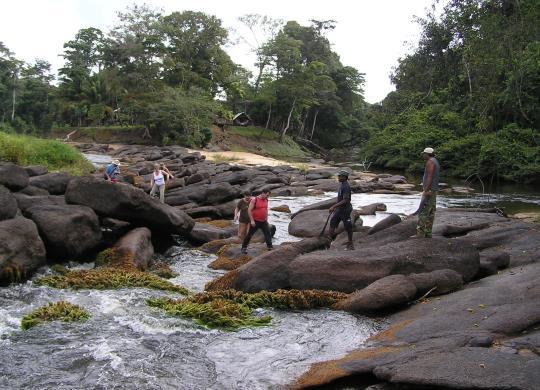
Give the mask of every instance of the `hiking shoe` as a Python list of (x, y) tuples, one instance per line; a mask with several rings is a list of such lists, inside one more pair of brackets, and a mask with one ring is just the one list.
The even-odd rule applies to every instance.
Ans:
[(346, 250), (354, 250), (355, 248), (354, 249), (354, 245), (351, 241), (351, 243), (347, 243), (346, 248)]
[(242, 247), (241, 249), (241, 253), (243, 254), (247, 254), (247, 248)]
[(272, 247), (270, 247), (266, 249), (268, 250), (266, 251), (271, 251), (275, 248)]

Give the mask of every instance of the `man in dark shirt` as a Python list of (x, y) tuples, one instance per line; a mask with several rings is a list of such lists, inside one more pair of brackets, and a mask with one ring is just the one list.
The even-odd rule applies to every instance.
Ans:
[(335, 230), (342, 220), (348, 235), (347, 250), (354, 250), (353, 240), (353, 226), (351, 218), (352, 207), (351, 202), (351, 189), (348, 180), (349, 173), (343, 170), (338, 173), (338, 179), (340, 183), (338, 191), (337, 201), (329, 210), (332, 215), (330, 222), (330, 226), (329, 233), (331, 238), (335, 239), (336, 235)]
[(418, 214), (417, 237), (426, 238), (431, 238), (436, 208), (436, 201), (439, 184), (440, 169), (440, 165), (438, 161), (434, 156), (434, 149), (427, 146), (422, 153), (422, 157), (426, 162), (424, 174), (422, 183), (423, 189), (422, 197), (420, 205), (418, 209), (414, 214)]

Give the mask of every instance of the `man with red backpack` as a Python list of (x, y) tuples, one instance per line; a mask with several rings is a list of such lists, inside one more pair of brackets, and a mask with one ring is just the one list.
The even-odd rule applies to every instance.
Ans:
[(269, 224), (268, 223), (268, 198), (270, 194), (270, 190), (264, 189), (260, 195), (253, 197), (248, 208), (248, 212), (250, 219), (250, 229), (243, 241), (241, 251), (243, 254), (247, 254), (247, 248), (252, 237), (258, 229), (262, 229), (268, 250), (273, 250), (272, 241), (272, 237)]

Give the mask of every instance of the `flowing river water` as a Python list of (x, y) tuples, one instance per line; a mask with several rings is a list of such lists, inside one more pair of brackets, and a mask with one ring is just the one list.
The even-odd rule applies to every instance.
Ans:
[[(61, 290), (35, 285), (30, 281), (0, 289), (0, 389), (274, 389), (285, 388), (316, 362), (337, 358), (358, 347), (371, 335), (384, 328), (384, 319), (372, 318), (332, 310), (286, 311), (258, 309), (258, 315), (272, 315), (272, 323), (267, 327), (247, 328), (232, 332), (205, 329), (189, 320), (169, 316), (160, 310), (147, 306), (145, 300), (150, 297), (175, 295), (146, 289), (94, 290)], [(170, 280), (194, 291), (202, 291), (204, 284), (223, 273), (206, 267), (215, 257), (198, 251), (179, 240), (162, 254), (180, 276)], [(91, 313), (91, 319), (81, 323), (46, 323), (24, 331), (20, 327), (21, 317), (38, 307), (58, 300), (66, 300), (83, 307)], [(388, 211), (362, 217), (365, 225), (370, 226), (390, 213), (407, 214), (416, 210), (420, 195), (403, 196), (390, 194), (353, 194), (353, 205), (358, 206), (376, 202), (386, 203)], [(293, 212), (306, 205), (335, 196), (329, 193), (324, 195), (293, 198), (271, 198), (270, 207), (287, 204)], [(287, 233), (289, 214), (270, 212), (270, 222), (277, 226), (275, 243), (296, 240)], [(458, 198), (441, 196), (438, 202), (440, 207), (481, 205), (486, 203), (485, 194)], [(518, 200), (533, 207), (540, 207), (540, 196), (524, 195)], [(43, 267), (35, 277), (52, 272), (48, 267)], [(90, 267), (94, 264), (73, 264), (69, 267)]]

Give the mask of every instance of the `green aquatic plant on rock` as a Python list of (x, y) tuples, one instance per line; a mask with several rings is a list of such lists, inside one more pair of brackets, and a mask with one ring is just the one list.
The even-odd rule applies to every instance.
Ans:
[(161, 308), (171, 315), (193, 319), (197, 323), (212, 328), (221, 328), (227, 330), (233, 330), (243, 327), (268, 325), (271, 320), (271, 316), (253, 317), (253, 308), (266, 307), (284, 310), (301, 310), (331, 306), (338, 301), (345, 298), (347, 294), (329, 291), (309, 290), (278, 290), (274, 292), (263, 291), (256, 293), (245, 293), (234, 290), (221, 290), (223, 291), (203, 292), (181, 300), (175, 300), (168, 298), (153, 298), (146, 300), (150, 306)]
[(171, 315), (193, 319), (198, 324), (212, 328), (219, 328), (227, 330), (234, 330), (241, 327), (260, 326), (268, 324), (271, 320), (271, 316), (256, 317), (252, 315), (252, 310), (244, 305), (222, 299), (218, 299), (203, 303), (194, 302), (188, 299), (182, 300), (176, 300), (165, 298), (151, 298), (146, 301), (150, 306), (161, 308)]
[(60, 302), (50, 303), (35, 310), (21, 319), (21, 329), (26, 330), (44, 322), (57, 321), (70, 322), (87, 320), (90, 316), (88, 312), (79, 306), (66, 301), (58, 301)]
[(155, 275), (147, 272), (143, 272), (133, 268), (126, 268), (101, 267), (96, 269), (86, 270), (73, 270), (61, 275), (55, 275), (43, 277), (33, 281), (37, 285), (44, 285), (55, 288), (64, 289), (97, 289), (101, 290), (108, 289), (131, 288), (146, 288), (173, 292), (188, 295), (189, 291), (185, 288), (174, 284)]

